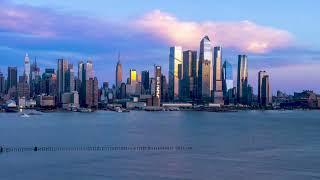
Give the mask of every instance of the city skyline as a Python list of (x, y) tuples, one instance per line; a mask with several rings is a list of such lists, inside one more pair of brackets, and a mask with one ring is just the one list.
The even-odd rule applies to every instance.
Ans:
[[(189, 49), (199, 51), (199, 42), (207, 33), (212, 42), (212, 46), (223, 46), (223, 57), (222, 61), (227, 60), (231, 63), (235, 73), (237, 66), (237, 54), (247, 54), (249, 61), (248, 67), (249, 83), (254, 86), (254, 92), (257, 92), (257, 75), (260, 70), (266, 70), (270, 75), (273, 93), (278, 89), (288, 93), (305, 89), (311, 89), (319, 92), (320, 79), (317, 70), (319, 66), (319, 39), (311, 37), (310, 31), (317, 32), (318, 26), (311, 28), (303, 28), (303, 25), (310, 25), (308, 18), (314, 17), (313, 9), (317, 2), (306, 4), (296, 3), (285, 11), (289, 13), (279, 19), (275, 18), (288, 2), (283, 2), (275, 4), (262, 2), (265, 7), (273, 8), (274, 13), (267, 16), (265, 10), (252, 1), (245, 1), (241, 4), (234, 2), (229, 6), (222, 2), (201, 1), (198, 5), (186, 3), (183, 7), (187, 9), (193, 8), (197, 9), (201, 7), (201, 3), (216, 5), (218, 12), (223, 8), (227, 13), (205, 13), (207, 6), (195, 16), (191, 13), (177, 11), (180, 3), (174, 2), (169, 7), (158, 2), (144, 3), (133, 5), (145, 7), (141, 12), (133, 12), (133, 8), (126, 7), (113, 15), (111, 10), (109, 15), (101, 15), (102, 11), (97, 10), (97, 14), (92, 13), (97, 7), (94, 2), (85, 10), (86, 3), (80, 2), (71, 8), (64, 2), (43, 2), (35, 0), (29, 1), (1, 1), (0, 34), (0, 46), (1, 70), (5, 75), (7, 66), (18, 66), (19, 74), (23, 73), (21, 60), (28, 52), (31, 63), (36, 56), (41, 69), (55, 67), (56, 59), (64, 58), (75, 64), (80, 60), (91, 58), (96, 65), (96, 74), (100, 82), (107, 81), (114, 84), (114, 74), (113, 69), (117, 59), (117, 53), (121, 52), (124, 76), (128, 77), (128, 69), (147, 70), (153, 73), (153, 64), (161, 64), (163, 73), (169, 70), (168, 56), (168, 47), (175, 45), (183, 47), (183, 51)], [(311, 9), (302, 15), (298, 16), (294, 14), (298, 8)], [(240, 14), (239, 9), (247, 5), (248, 11)], [(298, 75), (308, 72), (309, 81), (305, 81), (305, 77)], [(43, 19), (56, 26), (53, 27), (43, 24)], [(123, 27), (130, 27), (130, 31), (119, 31)], [(165, 29), (168, 25), (177, 31), (175, 32)], [(83, 27), (83, 32), (75, 31), (79, 27)], [(31, 17), (38, 17), (32, 19), (32, 23), (27, 20)], [(118, 2), (111, 6), (117, 7)], [(296, 72), (290, 74), (282, 72)], [(236, 73), (233, 74), (235, 82)], [(233, 9), (234, 13), (228, 14)], [(106, 5), (106, 9), (112, 8)], [(58, 21), (63, 17), (63, 21)], [(142, 29), (135, 26), (144, 27)], [(231, 30), (236, 28), (236, 32)]]

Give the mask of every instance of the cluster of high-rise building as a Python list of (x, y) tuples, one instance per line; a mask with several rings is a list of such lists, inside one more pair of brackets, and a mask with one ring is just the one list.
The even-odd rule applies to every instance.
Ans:
[[(231, 64), (227, 61), (222, 62), (222, 47), (220, 46), (212, 47), (212, 43), (207, 35), (200, 42), (199, 60), (197, 57), (197, 51), (191, 50), (183, 51), (182, 47), (176, 46), (170, 48), (169, 63), (169, 101), (184, 101), (209, 102), (217, 104), (236, 104), (251, 105), (253, 100), (253, 90), (248, 81), (248, 59), (246, 55), (238, 55), (238, 62), (237, 77), (236, 88), (233, 84), (233, 69)], [(269, 82), (269, 77), (265, 71), (261, 71), (259, 74), (259, 86), (258, 90), (259, 98), (259, 104), (263, 106), (269, 105), (272, 101), (272, 97)]]
[[(117, 103), (127, 101), (135, 102), (130, 106), (161, 106), (162, 103), (171, 102), (187, 102), (195, 104), (212, 103), (222, 105), (233, 104), (252, 105), (253, 101), (253, 90), (248, 81), (248, 59), (246, 55), (239, 55), (238, 60), (237, 77), (236, 86), (234, 86), (233, 75), (233, 68), (230, 62), (226, 61), (222, 62), (223, 55), (221, 46), (213, 47), (209, 37), (205, 36), (200, 42), (200, 48), (199, 53), (195, 50), (184, 50), (179, 46), (174, 46), (170, 48), (169, 57), (169, 66), (168, 77), (162, 71), (162, 67), (158, 65), (154, 65), (154, 71), (152, 75), (147, 69), (140, 72), (135, 69), (129, 69), (129, 78), (123, 79), (123, 70), (119, 55), (115, 73), (115, 85), (109, 87), (109, 82), (104, 82), (101, 88), (99, 88), (98, 80), (94, 74), (93, 61), (79, 61), (76, 74), (74, 66), (65, 59), (57, 59), (57, 68), (48, 68), (41, 74), (36, 59), (31, 63), (27, 53), (24, 60), (24, 69), (22, 75), (18, 77), (18, 71), (17, 67), (8, 67), (7, 78), (0, 71), (0, 96), (2, 100), (16, 100), (20, 105), (31, 100), (40, 101), (41, 106), (59, 106), (67, 108), (77, 108), (82, 107), (97, 108), (99, 104)], [(258, 94), (256, 102), (261, 106), (267, 106), (272, 103), (272, 99), (269, 75), (264, 71), (260, 71), (258, 75)]]

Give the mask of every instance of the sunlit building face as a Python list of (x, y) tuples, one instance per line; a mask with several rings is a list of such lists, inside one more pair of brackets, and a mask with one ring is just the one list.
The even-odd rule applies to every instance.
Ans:
[(205, 60), (210, 61), (211, 66), (210, 69), (210, 90), (214, 89), (213, 88), (213, 65), (214, 63), (212, 61), (213, 57), (212, 56), (212, 47), (211, 42), (208, 36), (206, 36), (201, 40), (200, 45), (200, 60)]
[(130, 69), (130, 79), (131, 83), (135, 83), (137, 80), (137, 74), (136, 70), (132, 69)]

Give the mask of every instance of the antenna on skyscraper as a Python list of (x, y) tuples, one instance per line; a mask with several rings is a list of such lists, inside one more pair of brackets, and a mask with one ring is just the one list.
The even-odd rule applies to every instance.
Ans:
[(120, 63), (120, 52), (118, 52), (118, 63)]

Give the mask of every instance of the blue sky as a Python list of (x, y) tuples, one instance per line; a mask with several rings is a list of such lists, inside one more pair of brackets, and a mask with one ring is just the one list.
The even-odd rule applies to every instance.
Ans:
[(118, 51), (122, 53), (123, 65), (126, 71), (131, 67), (141, 71), (145, 69), (152, 70), (153, 63), (163, 65), (165, 74), (167, 74), (168, 56), (168, 47), (175, 44), (181, 45), (186, 49), (198, 49), (200, 38), (207, 33), (213, 41), (214, 45), (222, 45), (224, 49), (223, 57), (236, 66), (236, 54), (244, 53), (249, 55), (250, 81), (256, 88), (257, 70), (266, 70), (270, 73), (273, 90), (279, 89), (288, 92), (298, 91), (304, 89), (313, 89), (320, 92), (320, 80), (318, 70), (320, 66), (320, 38), (318, 34), (320, 26), (315, 20), (320, 18), (317, 7), (320, 7), (320, 2), (315, 0), (297, 1), (282, 0), (277, 2), (273, 1), (259, 1), (247, 0), (241, 1), (231, 0), (227, 1), (203, 0), (194, 1), (170, 0), (128, 0), (106, 1), (100, 0), (82, 1), (70, 0), (66, 1), (48, 0), (0, 0), (0, 29), (0, 54), (1, 62), (0, 67), (3, 71), (9, 65), (22, 66), (23, 56), (27, 51), (31, 57), (37, 57), (43, 67), (56, 66), (56, 59), (62, 57), (68, 58), (72, 62), (76, 62), (81, 59), (93, 58), (95, 65), (96, 73), (100, 81), (114, 81), (114, 68)]

